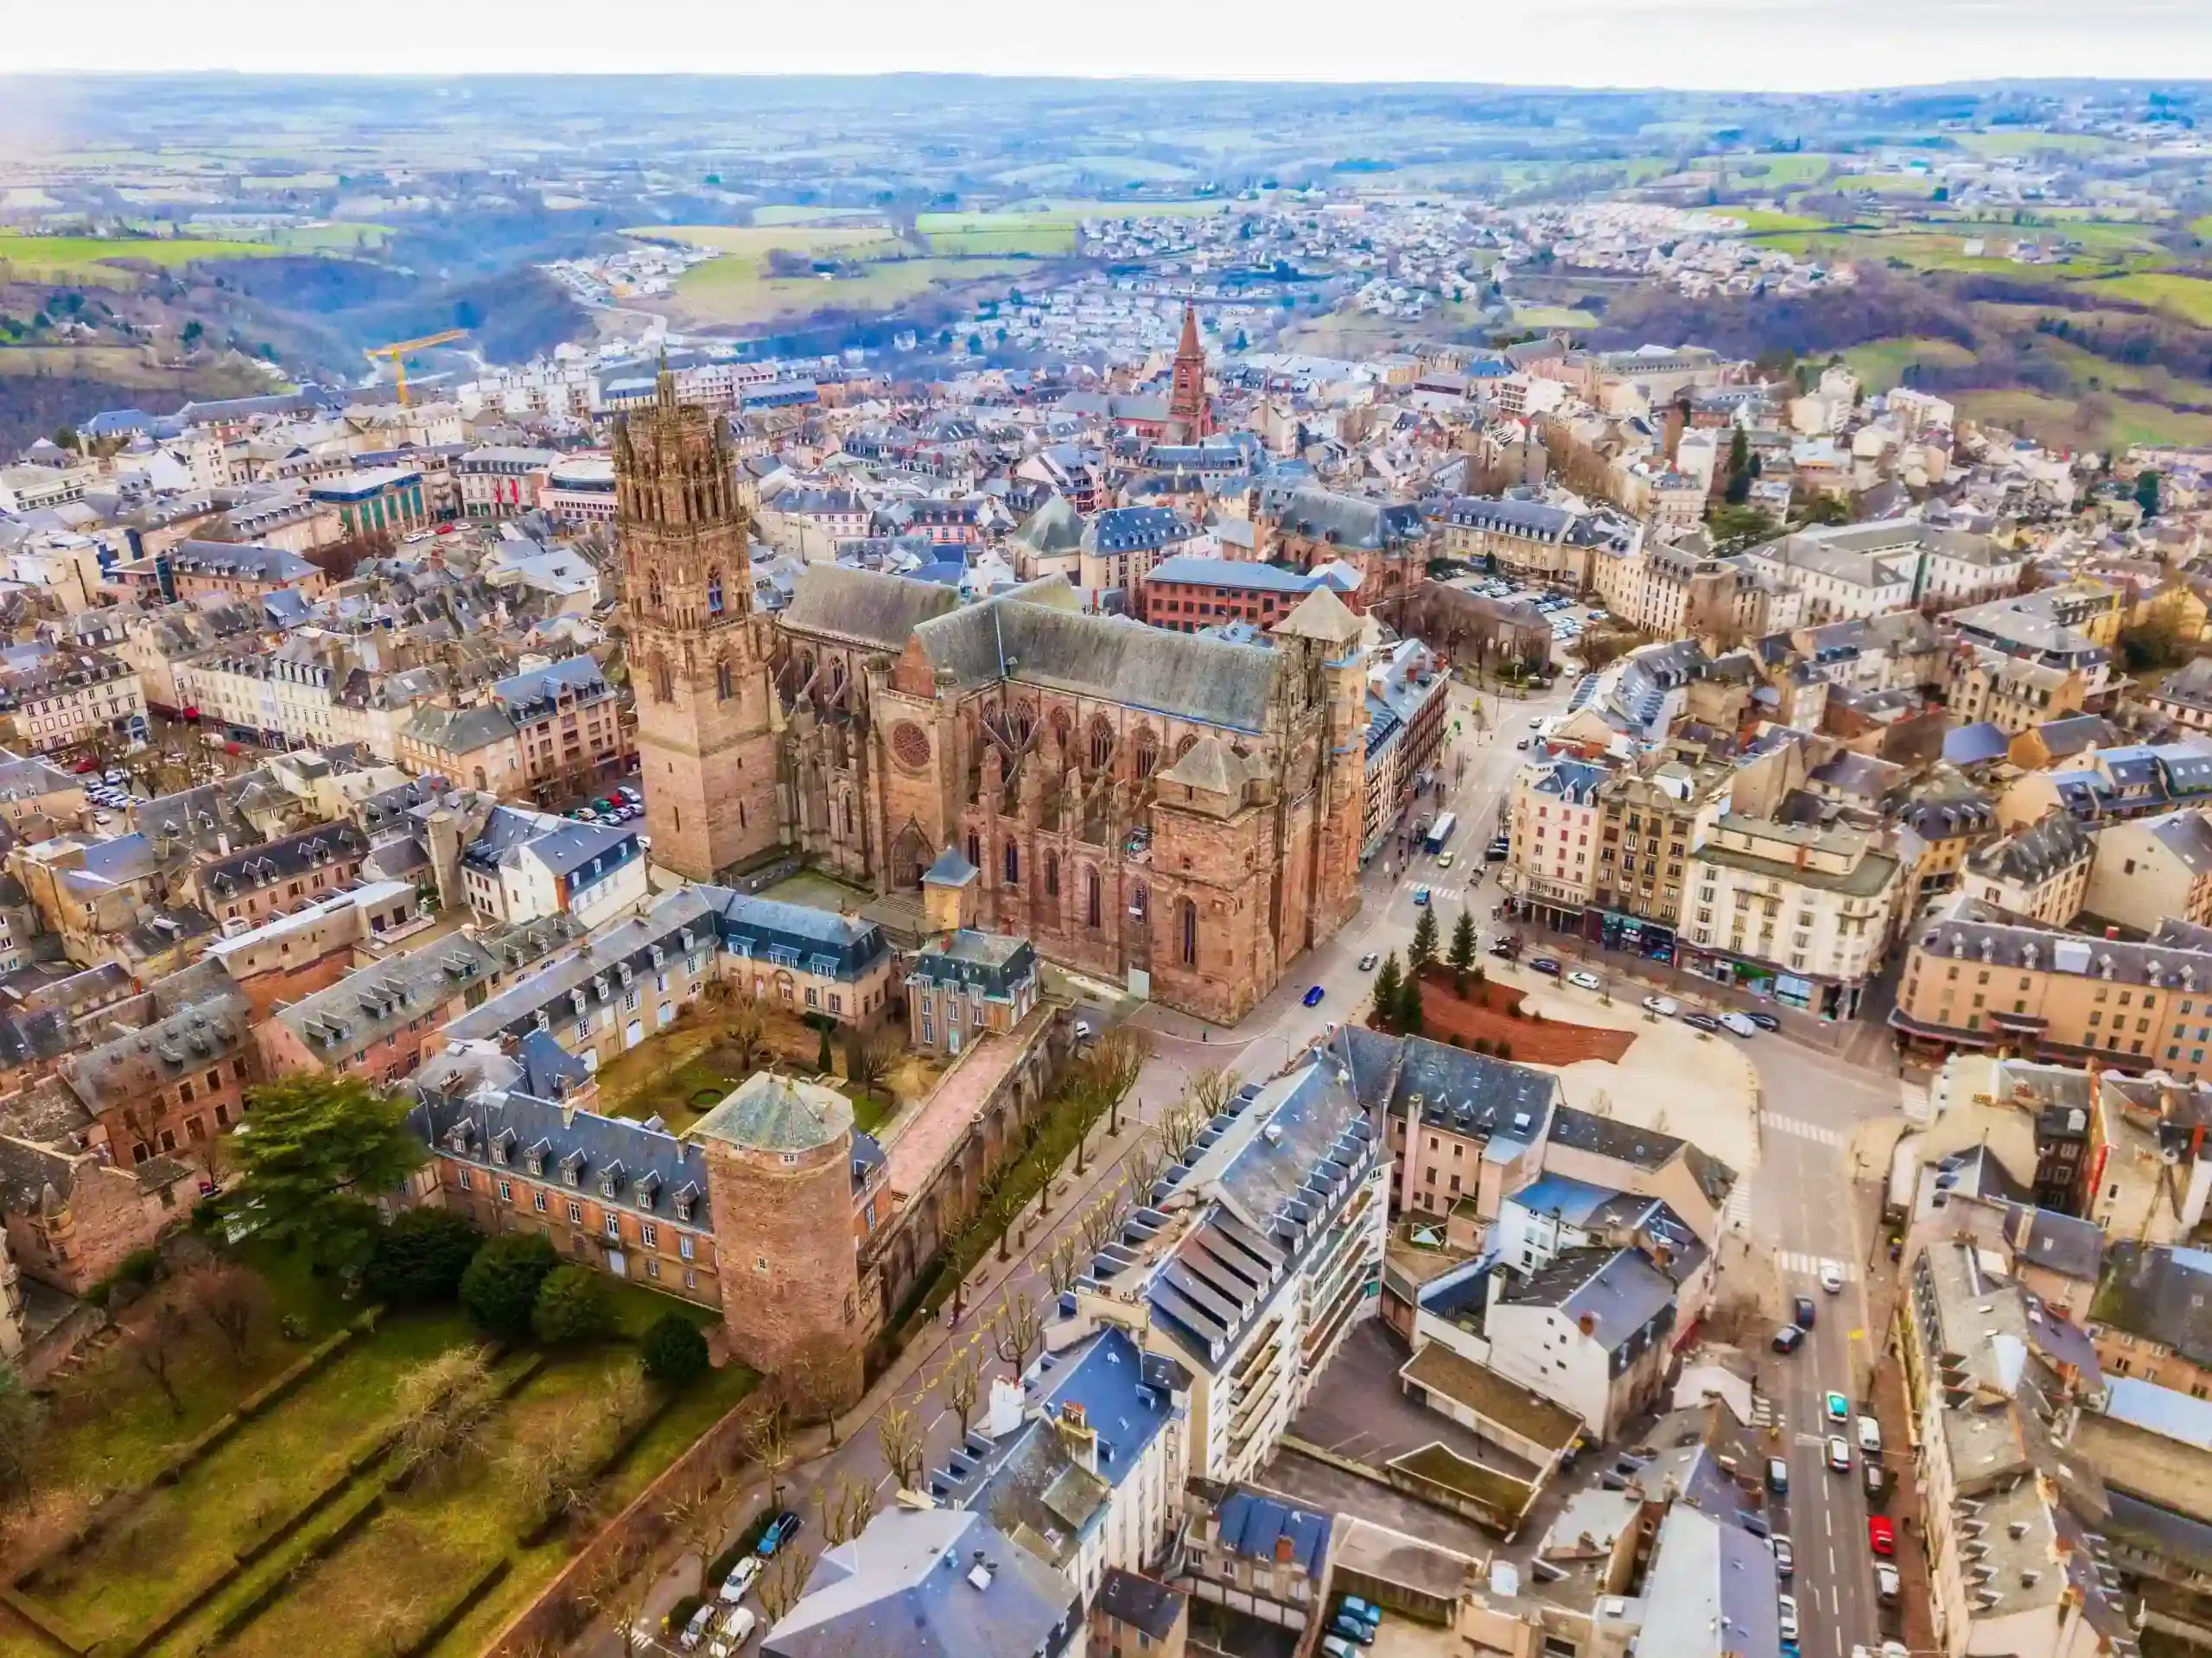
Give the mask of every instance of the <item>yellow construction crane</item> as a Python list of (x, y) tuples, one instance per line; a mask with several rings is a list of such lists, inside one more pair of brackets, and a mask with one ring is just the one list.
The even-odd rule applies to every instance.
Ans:
[(409, 400), (404, 360), (410, 355), (464, 338), (468, 331), (465, 329), (450, 329), (429, 335), (365, 350), (365, 355), (372, 361), (378, 359), (389, 359), (394, 370), (397, 400), (401, 406), (408, 406)]

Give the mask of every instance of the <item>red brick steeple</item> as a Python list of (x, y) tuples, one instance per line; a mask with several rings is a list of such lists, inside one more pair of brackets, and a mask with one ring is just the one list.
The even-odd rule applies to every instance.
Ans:
[(1173, 366), (1169, 411), (1169, 435), (1173, 441), (1188, 443), (1198, 442), (1213, 431), (1211, 408), (1206, 388), (1206, 359), (1192, 304), (1186, 301), (1181, 338)]

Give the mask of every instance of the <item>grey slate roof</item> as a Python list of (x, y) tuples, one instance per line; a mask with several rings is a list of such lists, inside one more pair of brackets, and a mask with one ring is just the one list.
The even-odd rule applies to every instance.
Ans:
[(2066, 811), (2054, 809), (2036, 823), (1973, 850), (1965, 860), (1968, 872), (1986, 879), (2037, 885), (2058, 873), (2090, 860), (2094, 855), (2094, 843)]
[(830, 564), (810, 564), (800, 572), (791, 603), (781, 614), (781, 625), (787, 629), (861, 641), (896, 654), (919, 624), (959, 608), (958, 594), (940, 584)]
[(1079, 1612), (1079, 1599), (1065, 1579), (973, 1512), (938, 1509), (918, 1511), (894, 1506), (878, 1512), (858, 1538), (823, 1552), (798, 1605), (768, 1631), (761, 1648), (766, 1658), (1025, 1658), (1058, 1649)]
[(521, 1093), (489, 1088), (446, 1090), (424, 1083), (407, 1119), (411, 1130), (442, 1155), (495, 1172), (504, 1169), (571, 1188), (641, 1215), (708, 1231), (712, 1229), (705, 1152), (671, 1134), (624, 1119), (604, 1117)]
[(756, 1072), (693, 1126), (695, 1138), (721, 1140), (745, 1148), (804, 1152), (831, 1142), (853, 1128), (854, 1115), (850, 1100), (833, 1089), (766, 1071)]

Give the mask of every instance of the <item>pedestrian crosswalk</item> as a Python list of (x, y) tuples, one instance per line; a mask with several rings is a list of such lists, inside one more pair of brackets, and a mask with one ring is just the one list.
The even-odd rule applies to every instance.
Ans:
[(1826, 1146), (1840, 1148), (1847, 1143), (1845, 1136), (1836, 1129), (1803, 1121), (1770, 1114), (1763, 1118), (1765, 1128)]
[(1751, 1217), (1751, 1181), (1746, 1178), (1738, 1178), (1721, 1213), (1724, 1228), (1729, 1232), (1742, 1233), (1748, 1229)]
[(1764, 1394), (1755, 1394), (1752, 1401), (1751, 1425), (1758, 1429), (1778, 1426), (1783, 1420), (1779, 1403)]
[(1857, 1268), (1849, 1263), (1800, 1252), (1777, 1251), (1775, 1257), (1778, 1268), (1786, 1274), (1799, 1274), (1810, 1278), (1818, 1278), (1824, 1268), (1832, 1267), (1837, 1269), (1847, 1282), (1858, 1277)]

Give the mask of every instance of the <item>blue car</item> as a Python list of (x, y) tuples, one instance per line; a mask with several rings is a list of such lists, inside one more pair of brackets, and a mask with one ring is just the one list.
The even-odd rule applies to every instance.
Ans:
[(1329, 1633), (1339, 1638), (1352, 1642), (1361, 1646), (1371, 1645), (1376, 1639), (1376, 1629), (1363, 1619), (1345, 1614), (1340, 1614), (1332, 1621)]
[(1310, 1007), (1317, 1006), (1322, 1001), (1324, 995), (1324, 988), (1318, 984), (1310, 988), (1302, 999), (1304, 1006)]
[(1414, 902), (1418, 906), (1426, 906), (1431, 902), (1431, 890), (1427, 885), (1416, 887), (1414, 896)]
[(802, 1523), (799, 1515), (787, 1510), (778, 1515), (770, 1523), (762, 1534), (757, 1548), (757, 1554), (764, 1560), (774, 1556), (782, 1545), (797, 1534)]

